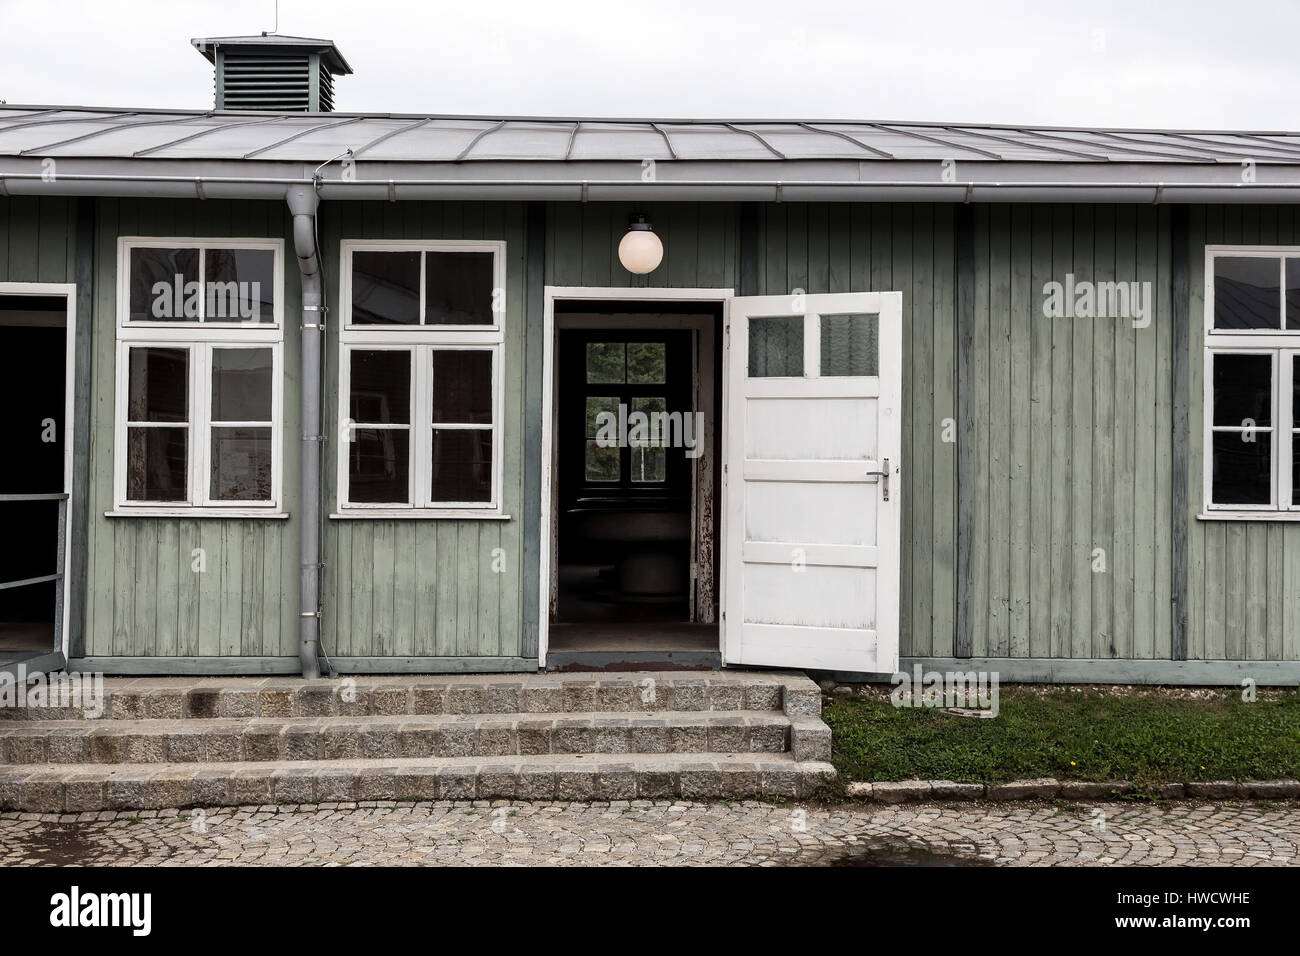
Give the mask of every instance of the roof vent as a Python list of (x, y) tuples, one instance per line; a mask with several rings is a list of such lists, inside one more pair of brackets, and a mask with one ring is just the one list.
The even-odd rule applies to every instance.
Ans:
[(262, 110), (274, 112), (331, 112), (333, 108), (333, 76), (352, 74), (351, 68), (332, 41), (265, 33), (257, 36), (192, 39), (191, 44), (215, 66), (215, 109), (220, 110)]

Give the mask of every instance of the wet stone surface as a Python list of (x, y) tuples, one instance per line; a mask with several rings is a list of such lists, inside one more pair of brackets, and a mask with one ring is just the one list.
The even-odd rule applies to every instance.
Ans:
[(1163, 807), (1123, 803), (1061, 804), (915, 804), (888, 806), (643, 801), (572, 804), (537, 804), (477, 801), (404, 804), (385, 802), (285, 808), (252, 807), (199, 811), (149, 811), (72, 815), (0, 814), (0, 865), (726, 865), (871, 866), (1120, 865), (1296, 865), (1300, 857), (1300, 804), (1177, 803)]

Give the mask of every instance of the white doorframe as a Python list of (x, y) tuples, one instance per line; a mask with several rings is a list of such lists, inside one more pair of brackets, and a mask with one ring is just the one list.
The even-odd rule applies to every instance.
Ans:
[(76, 333), (76, 284), (69, 283), (0, 282), (0, 295), (14, 295), (64, 297), (66, 306), (65, 333), (65, 403), (63, 431), (64, 457), (63, 493), (68, 495), (64, 523), (63, 600), (61, 633), (55, 635), (57, 647), (50, 649), (60, 651), (67, 657), (68, 649), (70, 613), (69, 590), (71, 564), (73, 516), (72, 485), (75, 420), (74, 416)]
[[(616, 301), (633, 303), (680, 302), (722, 303), (724, 307), (724, 340), (726, 333), (725, 305), (734, 295), (733, 289), (569, 287), (545, 286), (544, 293), (541, 470), (541, 505), (539, 527), (539, 575), (538, 666), (545, 667), (549, 630), (552, 562), (553, 519), (553, 486), (556, 463), (554, 432), (557, 392), (555, 384), (556, 338), (555, 301)], [(715, 594), (724, 594), (722, 576), (726, 561), (719, 561), (715, 572), (717, 579)], [(720, 513), (719, 541), (725, 541), (725, 513)], [(725, 360), (723, 367), (723, 395), (727, 394)], [(721, 649), (725, 623), (719, 621)], [(724, 462), (726, 436), (724, 428), (722, 436)]]

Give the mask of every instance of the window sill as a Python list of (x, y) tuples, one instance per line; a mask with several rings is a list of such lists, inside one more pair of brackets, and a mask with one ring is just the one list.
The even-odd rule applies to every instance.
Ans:
[(1202, 512), (1196, 516), (1199, 521), (1248, 521), (1271, 522), (1295, 522), (1300, 521), (1300, 510), (1283, 512), (1271, 511), (1231, 511), (1226, 510)]
[(463, 520), (470, 519), (503, 521), (512, 519), (510, 515), (492, 511), (480, 511), (467, 509), (457, 510), (397, 509), (377, 509), (358, 509), (332, 513), (329, 517), (333, 520), (377, 520), (400, 519), (431, 520), (445, 519), (450, 520)]
[(254, 518), (276, 520), (283, 520), (290, 517), (289, 513), (266, 509), (210, 508), (179, 508), (121, 508), (104, 512), (105, 517), (114, 518)]

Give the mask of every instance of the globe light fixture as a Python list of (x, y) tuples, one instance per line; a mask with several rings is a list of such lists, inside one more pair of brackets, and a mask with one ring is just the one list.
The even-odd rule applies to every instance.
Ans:
[(618, 251), (619, 262), (632, 274), (643, 275), (654, 271), (663, 260), (663, 244), (644, 215), (635, 213), (630, 219), (628, 229), (619, 244)]

